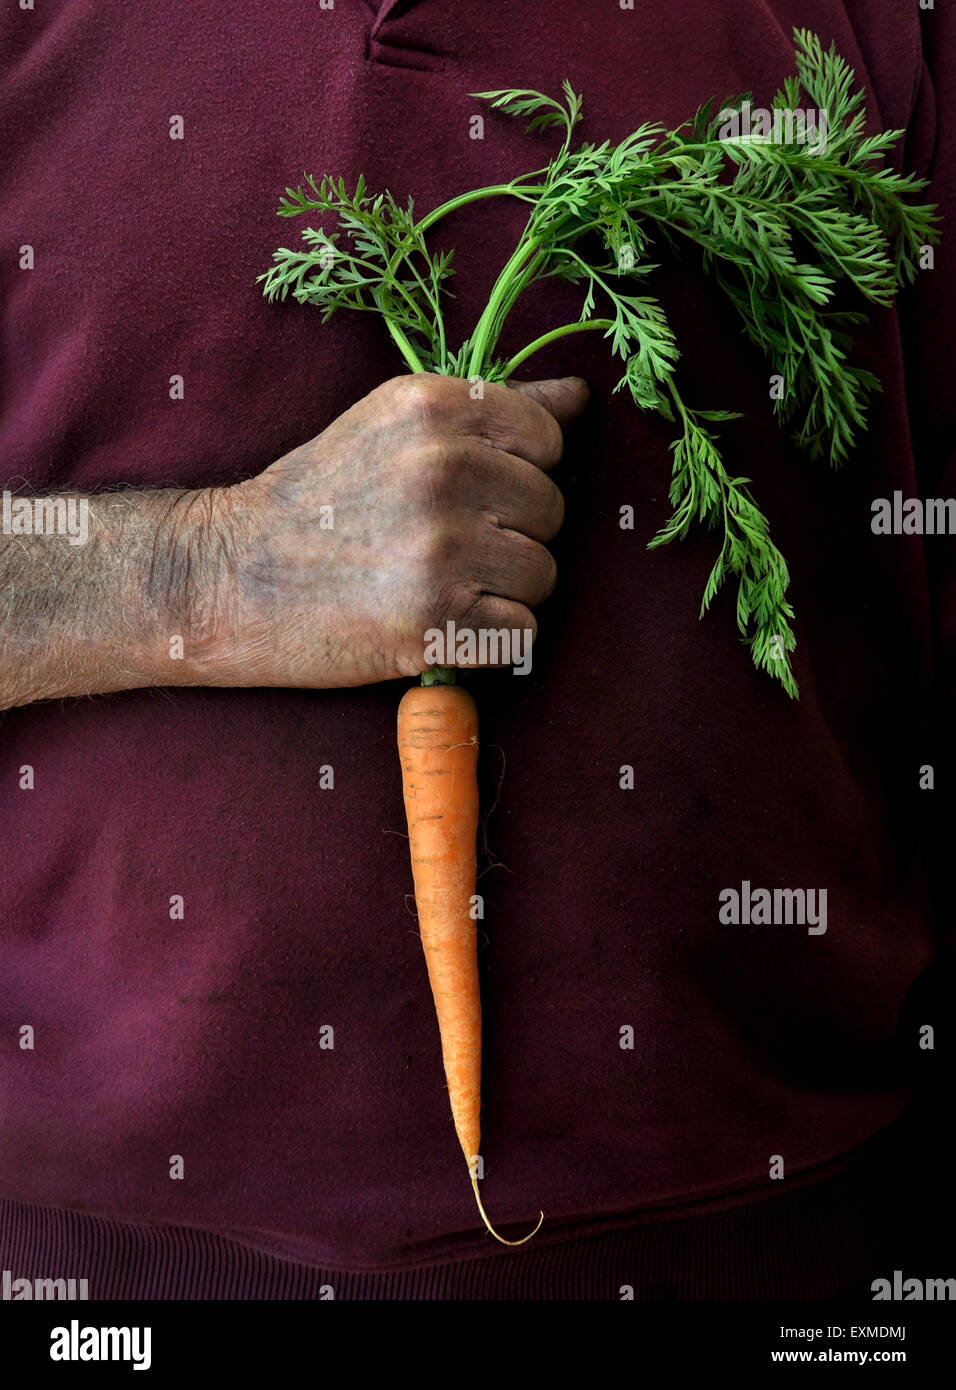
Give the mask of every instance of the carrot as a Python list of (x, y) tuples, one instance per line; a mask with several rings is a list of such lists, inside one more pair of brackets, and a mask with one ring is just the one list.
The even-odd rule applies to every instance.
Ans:
[(543, 1219), (524, 1239), (510, 1242), (497, 1234), (484, 1211), (478, 1187), (478, 1160), (480, 1141), (481, 1016), (477, 958), (477, 924), (470, 911), (476, 880), (476, 841), (479, 807), (477, 783), (478, 723), (476, 706), (469, 692), (453, 684), (437, 683), (413, 687), (403, 697), (398, 712), (398, 740), (420, 933), (437, 1014), (445, 1074), (456, 1132), (469, 1168), (474, 1194), (483, 1220), (491, 1234), (505, 1245), (520, 1245), (538, 1230)]

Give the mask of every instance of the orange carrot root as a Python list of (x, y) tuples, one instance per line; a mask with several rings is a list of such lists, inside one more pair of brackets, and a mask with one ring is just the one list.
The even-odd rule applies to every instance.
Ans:
[(437, 684), (410, 688), (401, 701), (398, 718), (398, 738), (419, 928), (439, 1025), (444, 1067), (455, 1128), (471, 1174), (473, 1190), (485, 1226), (504, 1245), (522, 1245), (540, 1226), (519, 1241), (507, 1241), (493, 1229), (482, 1205), (475, 1171), (480, 1145), (481, 1014), (477, 956), (477, 923), (471, 912), (476, 880), (476, 844), (479, 812), (477, 782), (478, 724), (476, 707), (469, 693), (457, 685)]

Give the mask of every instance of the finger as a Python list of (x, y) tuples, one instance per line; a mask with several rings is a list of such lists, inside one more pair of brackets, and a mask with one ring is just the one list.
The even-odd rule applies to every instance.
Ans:
[(559, 531), (564, 519), (565, 506), (561, 491), (543, 471), (523, 458), (475, 443), (463, 454), (458, 472), (461, 481), (459, 495), (466, 504), (482, 514), (493, 517), (502, 528), (521, 532), (539, 542), (549, 542)]
[(471, 555), (470, 576), (486, 593), (532, 607), (542, 602), (552, 591), (556, 581), (557, 567), (553, 557), (546, 547), (516, 531), (500, 528), (489, 520), (482, 522), (482, 530), (475, 542)]
[[(560, 399), (570, 408), (573, 391), (563, 398), (559, 392), (543, 391), (538, 399), (528, 390), (513, 389), (499, 383), (485, 383), (482, 400), (474, 402), (475, 410), (463, 413), (462, 426), (464, 432), (508, 453), (517, 455), (544, 469), (551, 469), (559, 460), (564, 449), (561, 425), (555, 413)], [(550, 387), (556, 383), (537, 383)], [(554, 405), (554, 410), (547, 407), (546, 402)]]
[[(454, 665), (460, 667), (505, 666), (524, 656), (537, 633), (537, 622), (529, 608), (522, 604), (489, 594), (482, 594), (475, 602), (466, 616), (456, 626), (459, 634), (468, 631), (485, 635), (485, 640), (474, 643), (474, 658), (469, 660), (467, 643), (459, 644)], [(508, 633), (508, 642), (489, 641), (488, 633)]]
[(531, 398), (551, 414), (563, 429), (581, 414), (590, 397), (590, 387), (582, 377), (570, 376), (564, 378), (527, 382), (508, 382), (510, 389)]

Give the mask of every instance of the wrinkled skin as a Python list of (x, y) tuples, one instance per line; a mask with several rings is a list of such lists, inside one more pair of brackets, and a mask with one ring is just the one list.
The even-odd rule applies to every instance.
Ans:
[(557, 570), (547, 545), (562, 525), (564, 506), (560, 491), (548, 475), (562, 454), (562, 428), (583, 409), (589, 392), (579, 377), (510, 387), (486, 382), (483, 399), (472, 400), (468, 381), (423, 374), (397, 377), (378, 386), (313, 439), (289, 452), (254, 478), (230, 488), (207, 490), (185, 499), (176, 524), (206, 535), (191, 576), (193, 634), (217, 672), (217, 683), (321, 687), (350, 686), (421, 673), (424, 666), (425, 632), (453, 621), (457, 628), (537, 629), (532, 609), (552, 592)]

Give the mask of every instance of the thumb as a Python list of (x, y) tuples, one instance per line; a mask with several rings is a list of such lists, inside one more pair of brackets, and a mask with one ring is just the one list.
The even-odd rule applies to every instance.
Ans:
[(525, 382), (507, 382), (510, 388), (533, 399), (550, 413), (563, 429), (582, 412), (590, 397), (590, 389), (583, 377), (569, 376), (564, 378)]

